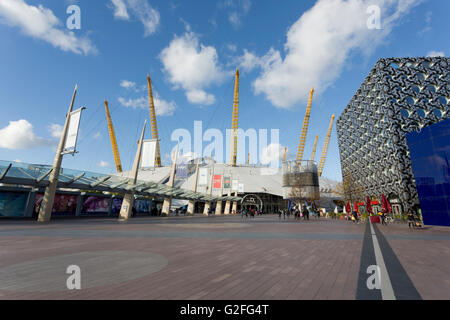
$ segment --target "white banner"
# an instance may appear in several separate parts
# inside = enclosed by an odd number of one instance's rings
[[[232,180],[232,191],[238,191],[239,189],[239,180]]]
[[[208,168],[199,168],[199,176],[198,185],[206,186],[208,183]]]
[[[81,112],[84,108],[80,108],[70,113],[69,120],[68,129],[66,137],[65,144],[63,152],[67,152],[69,150],[75,152],[76,146],[77,137],[78,135]]]
[[[143,143],[142,151],[141,166],[142,168],[155,167],[156,147],[156,140],[144,140]]]
[[[238,192],[240,193],[244,193],[244,184],[243,183],[239,183],[239,187],[238,190],[239,188]]]

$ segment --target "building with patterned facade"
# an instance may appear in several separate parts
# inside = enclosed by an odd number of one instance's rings
[[[384,58],[379,60],[337,120],[337,129],[344,188],[347,201],[365,201],[367,196],[381,200],[381,195],[386,194],[396,213],[402,213],[420,205],[411,163],[411,159],[406,136],[410,132],[419,132],[425,127],[450,118],[449,95],[450,88],[449,57],[427,57],[425,58]]]

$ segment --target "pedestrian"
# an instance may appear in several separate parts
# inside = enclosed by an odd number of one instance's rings
[[[285,221],[286,217],[286,212],[283,210],[282,209],[283,214],[283,218]]]
[[[355,211],[352,212],[352,213],[354,220],[353,224],[354,223],[359,224],[358,213]]]
[[[306,206],[303,206],[302,217],[303,215],[303,220],[306,220],[308,214],[308,210],[307,210]]]
[[[413,212],[410,210],[409,209],[408,216],[408,225],[411,230],[411,227],[415,228],[415,218]]]
[[[281,208],[278,212],[279,220],[281,220],[281,217],[282,213]]]
[[[244,217],[244,209],[242,209],[240,210],[241,218],[242,220]]]
[[[380,216],[381,217],[382,225],[387,225],[386,220],[386,213],[384,209],[383,209]]]

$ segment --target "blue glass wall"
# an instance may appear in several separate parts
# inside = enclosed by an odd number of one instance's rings
[[[420,133],[416,132],[408,133],[406,136],[409,148],[413,171],[415,178],[424,224],[431,225],[450,226],[450,119],[448,119],[426,127]]]

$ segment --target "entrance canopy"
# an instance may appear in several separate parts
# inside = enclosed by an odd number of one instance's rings
[[[223,200],[224,197],[215,196],[197,192],[195,192],[180,188],[170,187],[166,185],[154,182],[138,180],[135,184],[129,186],[129,178],[90,172],[61,168],[58,181],[58,189],[77,189],[85,191],[97,191],[115,193],[122,193],[134,192],[135,195],[149,197],[156,197],[160,198],[169,197],[185,200],[206,201],[214,201]],[[20,185],[38,188],[47,187],[49,183],[49,177],[53,167],[46,165],[40,165],[17,162],[4,161],[0,160],[0,184],[13,185]],[[237,197],[232,197],[236,202],[242,198]]]

